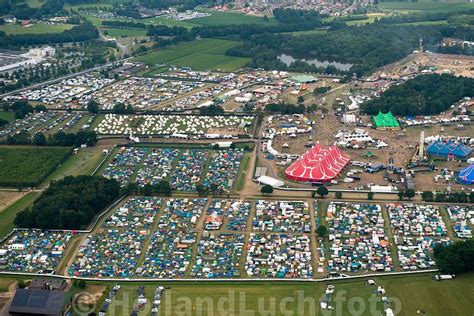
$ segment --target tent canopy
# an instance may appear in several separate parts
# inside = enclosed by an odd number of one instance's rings
[[[397,120],[390,111],[388,113],[384,114],[383,113],[379,111],[377,115],[372,118],[376,128],[400,128],[400,126]]]
[[[290,179],[298,181],[313,182],[327,182],[337,177],[340,172],[350,160],[349,156],[340,152],[338,146],[324,147],[317,143],[313,148],[302,155],[285,171],[285,175]]]
[[[273,186],[271,187],[280,187],[284,185],[284,182],[275,178],[268,176],[260,176],[256,181],[261,184]]]
[[[458,182],[468,185],[474,184],[474,163],[473,163],[468,166],[460,171],[458,178]]]
[[[457,144],[451,141],[445,142],[439,140],[429,144],[426,150],[428,154],[435,156],[440,156],[445,157],[450,156],[454,156],[458,158],[466,158],[472,153],[472,148],[461,143]]]

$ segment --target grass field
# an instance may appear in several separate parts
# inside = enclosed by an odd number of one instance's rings
[[[157,286],[165,286],[159,315],[175,315],[180,311],[187,315],[260,315],[269,310],[271,315],[383,315],[383,304],[380,300],[380,296],[375,296],[376,287],[366,285],[366,280],[335,281],[318,283],[270,282],[260,283],[256,282],[242,283],[167,283],[163,282],[139,284],[145,286],[145,295],[150,303]],[[426,315],[471,315],[474,304],[474,274],[460,276],[454,280],[438,282],[432,280],[429,274],[424,275],[375,278],[377,284],[383,286],[395,312],[400,311],[399,315],[418,315],[417,311],[424,310]],[[125,315],[131,312],[137,298],[137,285],[124,284],[109,309],[108,315]],[[335,292],[329,304],[336,309],[331,313],[322,313],[320,306],[327,284],[335,285]],[[138,315],[149,315],[150,305],[149,302]]]
[[[112,37],[137,37],[146,36],[146,30],[138,29],[125,29],[101,28],[102,31],[107,31],[108,35]]]
[[[26,195],[8,207],[4,211],[0,212],[0,238],[2,238],[6,235],[11,232],[14,227],[13,222],[18,212],[30,206],[34,201],[40,194],[40,192],[31,192]]]
[[[14,24],[7,24],[3,25],[0,25],[0,30],[8,34],[31,34],[54,33],[59,33],[65,30],[69,29],[74,26],[70,24],[57,24],[53,25],[47,24],[35,24],[29,27],[24,27],[20,25]]]
[[[240,43],[236,41],[232,41],[216,39],[203,39],[177,45],[177,46],[153,52],[137,57],[137,61],[143,62],[149,66],[153,66],[159,64],[165,64],[179,66],[186,66],[196,70],[220,69],[226,71],[233,71],[242,67],[250,61],[250,59],[227,56],[225,54],[226,50],[232,47],[238,46]]]
[[[266,22],[263,17],[252,16],[239,13],[231,12],[212,11],[206,10],[198,10],[203,12],[210,13],[211,16],[200,18],[190,20],[191,23],[201,25],[224,25],[247,24],[253,24],[268,25],[277,24],[276,20],[271,16]]]
[[[36,186],[46,178],[70,153],[70,148],[64,147],[14,147],[6,146],[0,148],[0,185],[9,187],[24,186]]]
[[[397,11],[409,12],[414,11],[431,11],[435,12],[450,11],[460,11],[468,9],[474,9],[474,3],[469,3],[457,1],[451,2],[433,2],[425,1],[423,2],[382,2],[377,5],[381,9]]]
[[[5,120],[9,122],[13,121],[15,118],[15,113],[13,112],[8,112],[0,111],[0,119]]]
[[[27,3],[29,7],[36,8],[40,7],[47,1],[43,0],[27,0],[26,3]]]

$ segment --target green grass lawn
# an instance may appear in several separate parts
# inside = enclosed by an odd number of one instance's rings
[[[224,25],[247,24],[253,24],[268,25],[277,24],[276,20],[271,16],[266,22],[263,17],[259,17],[255,16],[247,15],[235,12],[226,12],[206,10],[200,10],[198,11],[206,12],[211,14],[211,16],[200,18],[190,20],[191,23],[201,25]]]
[[[43,186],[48,185],[50,181],[56,181],[61,179],[66,176],[91,175],[95,169],[103,159],[104,155],[102,151],[105,148],[96,146],[78,150],[80,151],[76,154],[71,156],[65,161],[52,173],[46,179],[43,183]]]
[[[123,29],[115,28],[117,29],[109,28],[101,28],[102,31],[107,31],[108,35],[112,37],[137,37],[146,36],[146,30],[138,29]]]
[[[13,112],[8,112],[0,111],[0,118],[1,120],[5,120],[9,122],[15,120],[15,113]]]
[[[59,33],[65,30],[70,29],[74,26],[70,24],[57,24],[53,25],[47,24],[35,24],[29,27],[24,27],[20,25],[14,24],[7,24],[3,25],[0,25],[0,30],[8,34],[31,34],[54,33]]]
[[[241,42],[216,39],[204,39],[180,44],[176,46],[152,52],[136,58],[139,61],[151,66],[159,64],[165,64],[179,66],[186,66],[196,70],[220,69],[226,71],[233,71],[246,65],[251,59],[226,56],[225,53],[227,49],[240,45]]]
[[[273,310],[272,316],[284,314],[286,309],[294,315],[384,315],[383,306],[379,296],[375,295],[376,287],[367,285],[364,279],[359,280],[335,281],[316,283],[270,282],[228,283],[187,283],[167,282],[141,283],[145,288],[145,293],[148,303],[139,315],[149,315],[154,291],[160,285],[166,288],[161,300],[160,315],[173,315],[185,310],[187,315],[258,315],[263,314],[264,308]],[[377,284],[385,288],[387,297],[392,300],[392,308],[401,310],[398,315],[417,315],[417,311],[424,310],[426,315],[471,315],[474,304],[474,273],[460,276],[454,280],[437,282],[432,280],[430,273],[416,276],[404,276],[375,278]],[[125,315],[131,312],[136,302],[138,285],[122,284],[122,288],[110,306],[108,315]],[[327,284],[335,285],[335,292],[330,301],[335,310],[331,313],[322,313],[319,302],[323,297]]]
[[[37,8],[42,6],[46,1],[44,0],[27,0],[26,3],[27,3],[29,7],[33,8]]]
[[[39,192],[31,192],[26,195],[8,207],[4,211],[0,212],[0,238],[2,238],[6,235],[11,232],[14,227],[13,222],[18,212],[32,205],[34,201],[40,194]]]
[[[169,27],[176,26],[190,28],[191,28],[198,25],[193,22],[194,20],[183,21],[179,21],[162,17],[152,17],[154,18],[150,18],[142,19],[141,22],[148,24],[160,25],[171,26]]]

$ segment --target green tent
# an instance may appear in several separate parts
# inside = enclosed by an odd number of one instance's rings
[[[397,129],[401,128],[397,120],[392,114],[390,111],[388,113],[384,114],[383,113],[379,111],[377,115],[372,118],[376,128],[379,129]]]

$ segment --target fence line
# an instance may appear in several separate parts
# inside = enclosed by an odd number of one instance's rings
[[[266,278],[250,278],[246,279],[226,278],[213,279],[191,278],[180,278],[176,279],[170,278],[110,278],[112,277],[102,278],[82,277],[58,275],[48,275],[36,273],[18,272],[12,272],[0,271],[0,275],[39,277],[48,277],[69,280],[79,280],[101,282],[124,282],[129,283],[142,282],[189,282],[202,283],[213,282],[217,283],[222,282],[242,283],[261,282],[287,282],[310,283],[314,283],[332,281],[359,279],[378,277],[386,277],[403,275],[422,274],[437,272],[440,271],[437,269],[431,269],[427,270],[394,272],[387,272],[358,275],[354,275],[339,277],[306,279],[296,278],[292,279]]]

